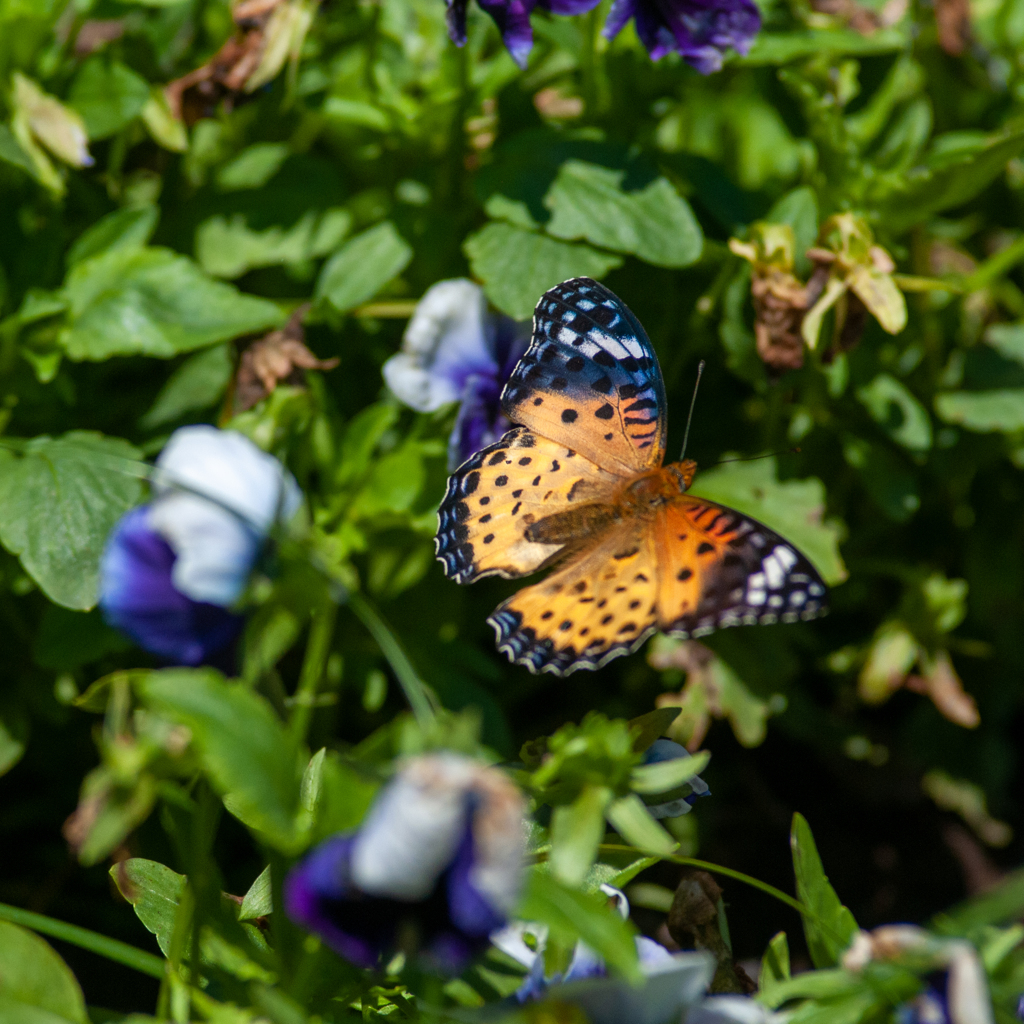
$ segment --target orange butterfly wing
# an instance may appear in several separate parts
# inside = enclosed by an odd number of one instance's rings
[[[717,629],[744,624],[767,624],[811,619],[825,613],[825,585],[809,561],[784,539],[764,525],[733,510],[693,496],[683,495],[661,507],[651,527],[659,571],[657,604],[659,629],[687,637],[700,637]]]
[[[558,441],[608,470],[624,477],[662,465],[666,430],[665,392],[656,354],[639,321],[613,293],[590,278],[576,278],[548,290],[536,306],[532,342],[511,376],[501,398],[503,407],[511,422],[524,424],[542,436]]]
[[[435,542],[437,556],[444,566],[445,574],[460,583],[469,583],[489,574],[514,578],[534,572],[563,549],[563,543],[540,543],[529,540],[525,533],[532,523],[571,508],[608,499],[620,480],[563,445],[539,436],[524,427],[517,427],[471,458],[449,478],[447,493],[439,508],[439,527]]]
[[[617,523],[593,540],[592,544],[542,582],[524,588],[500,605],[488,620],[496,632],[497,646],[515,663],[523,665],[534,673],[545,671],[564,676],[580,668],[597,668],[615,657],[635,650],[655,629],[658,574],[652,535],[641,520],[627,520]]]

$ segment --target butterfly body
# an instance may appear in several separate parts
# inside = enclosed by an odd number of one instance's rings
[[[580,668],[595,668],[638,647],[655,629],[693,638],[727,626],[805,620],[824,613],[824,585],[807,559],[767,527],[732,510],[687,493],[697,467],[691,460],[662,465],[665,443],[665,398],[656,356],[638,321],[611,292],[589,279],[574,279],[548,291],[538,304],[532,342],[505,389],[502,402],[511,421],[521,424],[466,462],[452,477],[439,511],[437,554],[448,576],[463,584],[491,574],[514,579],[553,566],[552,575],[509,598],[490,617],[501,650],[531,670],[567,674]]]

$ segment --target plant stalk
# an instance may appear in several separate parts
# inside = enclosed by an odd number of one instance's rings
[[[72,924],[16,907],[0,903],[0,920],[5,920],[39,933],[71,944],[158,979],[163,979],[165,974],[165,962],[162,958],[120,941]]]

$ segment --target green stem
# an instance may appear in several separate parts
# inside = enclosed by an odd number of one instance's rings
[[[795,910],[803,916],[812,919],[820,928],[820,923],[812,912],[799,901],[771,885],[738,871],[706,861],[674,855],[661,858],[685,866],[695,867],[711,872],[727,876],[759,889]],[[601,844],[601,851],[637,853],[633,847],[612,844]]]
[[[333,601],[327,601],[314,611],[299,682],[293,700],[293,708],[290,725],[293,734],[300,743],[306,738],[318,687],[323,676],[333,639],[337,607]]]
[[[348,605],[374,638],[397,678],[414,715],[421,725],[429,725],[435,717],[435,703],[425,684],[420,678],[397,638],[374,607],[360,594],[352,592],[348,595]]]
[[[74,945],[158,979],[162,979],[165,974],[164,959],[123,942],[65,922],[9,905],[0,903],[0,918],[42,934]]]
[[[968,293],[984,288],[1006,273],[1024,259],[1024,237],[1011,244],[985,261],[972,273],[963,279],[962,284],[963,291]]]
[[[684,866],[693,867],[732,878],[764,892],[798,912],[802,917],[812,922],[817,929],[828,935],[831,940],[842,945],[845,940],[823,921],[811,910],[798,900],[773,886],[758,879],[727,867],[697,859],[670,854],[662,859]],[[635,847],[613,844],[602,844],[600,850],[636,853]]]

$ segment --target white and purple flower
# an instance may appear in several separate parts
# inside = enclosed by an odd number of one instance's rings
[[[281,464],[243,435],[202,425],[176,430],[155,464],[152,502],[128,512],[110,534],[101,561],[100,603],[106,620],[156,656],[176,664],[198,665],[224,650],[238,634],[243,619],[230,609],[239,600],[272,527],[294,515],[301,501],[300,489]]]
[[[436,283],[423,295],[405,332],[401,351],[387,360],[383,368],[384,379],[393,393],[405,404],[420,412],[432,412],[449,403],[460,402],[460,409],[449,444],[449,468],[454,470],[465,460],[500,437],[511,425],[501,411],[500,398],[505,384],[528,345],[528,329],[506,316],[489,311],[482,289],[467,279],[453,279]]]
[[[883,925],[869,932],[860,930],[840,960],[846,970],[860,971],[871,962],[909,962],[919,969],[926,963],[931,969],[923,991],[897,1009],[896,1017],[900,1024],[994,1024],[994,1017],[983,963],[975,947],[963,939],[938,937],[915,925]]]
[[[760,13],[752,0],[615,0],[602,33],[608,38],[614,38],[630,20],[634,18],[637,34],[653,60],[658,60],[671,51],[676,51],[693,67],[704,75],[720,70],[727,52],[732,49],[744,55],[748,52],[761,26]]]
[[[478,0],[479,5],[496,23],[505,45],[513,59],[521,68],[525,68],[533,42],[530,14],[534,8],[538,6],[555,14],[570,16],[587,12],[596,6],[601,0]],[[468,0],[447,0],[447,19],[450,39],[459,47],[466,43],[466,16]]]
[[[518,901],[524,877],[525,805],[520,792],[503,773],[455,753],[439,753],[409,759],[377,799],[359,830],[332,837],[313,850],[287,877],[284,896],[286,909],[293,922],[320,936],[327,945],[349,961],[365,968],[376,968],[383,957],[399,949],[416,954],[424,965],[443,974],[458,974],[474,955],[486,948],[490,933],[503,927]]]
[[[578,942],[565,973],[546,976],[543,952],[547,935],[545,927],[517,922],[492,935],[494,945],[526,967],[529,973],[513,998],[521,1004],[544,1000],[575,1004],[583,1010],[591,1024],[665,1024],[669,1021],[678,1022],[684,1010],[700,1002],[713,976],[716,966],[713,956],[705,951],[672,954],[657,942],[643,936],[636,937],[637,955],[645,981],[637,987],[624,980],[609,977],[606,962],[584,943]],[[624,920],[629,914],[629,902],[621,891],[607,884],[599,887],[613,901]],[[533,935],[532,949],[523,939],[526,933]]]

